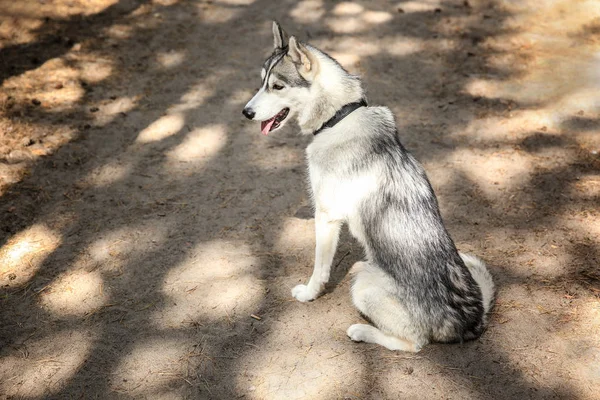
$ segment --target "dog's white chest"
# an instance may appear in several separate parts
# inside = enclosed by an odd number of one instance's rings
[[[337,169],[335,158],[331,159],[324,159],[317,157],[311,157],[309,152],[308,162],[309,164],[309,175],[313,197],[317,211],[327,213],[331,219],[340,220],[346,220],[351,219],[353,214],[357,212],[361,200],[366,196],[370,195],[375,189],[377,184],[375,175],[362,173],[358,174],[348,173],[347,166],[340,165]]]

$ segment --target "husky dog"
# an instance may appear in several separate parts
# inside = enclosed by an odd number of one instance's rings
[[[284,126],[292,117],[296,117],[302,133],[316,135],[306,151],[311,191],[315,211],[316,247],[314,271],[307,285],[293,287],[292,295],[301,302],[311,301],[318,297],[328,280],[341,226],[347,222],[350,231],[364,247],[367,258],[351,267],[354,278],[351,292],[353,302],[362,314],[375,325],[353,324],[346,331],[352,340],[379,344],[389,349],[416,352],[429,342],[461,342],[479,337],[485,331],[487,315],[494,302],[494,284],[485,264],[478,258],[458,252],[442,221],[435,194],[421,165],[400,143],[393,115],[387,107],[367,106],[360,79],[350,74],[338,63],[325,53],[286,34],[278,24],[273,22],[274,51],[264,64],[261,73],[263,85],[242,111],[247,118],[261,122],[261,132],[266,135]]]

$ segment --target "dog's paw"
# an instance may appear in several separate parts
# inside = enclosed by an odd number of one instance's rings
[[[308,289],[310,288],[306,285],[301,284],[296,286],[292,289],[292,296],[301,302],[306,302],[314,300],[317,296],[319,294],[312,291]]]
[[[347,330],[347,334],[352,340],[356,342],[360,342],[367,341],[366,339],[368,338],[371,332],[371,328],[369,325],[361,324],[352,324]]]

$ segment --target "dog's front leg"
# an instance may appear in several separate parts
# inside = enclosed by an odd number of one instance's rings
[[[326,213],[317,212],[315,216],[316,244],[315,257],[315,261],[313,273],[307,285],[298,285],[292,289],[292,294],[298,301],[305,302],[314,300],[320,293],[329,279],[331,266],[335,253],[342,221],[331,221]]]

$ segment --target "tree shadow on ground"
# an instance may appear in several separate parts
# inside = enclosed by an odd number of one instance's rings
[[[10,390],[25,398],[77,398],[150,396],[177,393],[184,397],[229,398],[248,394],[240,385],[244,372],[243,359],[269,347],[269,339],[284,312],[300,305],[286,301],[289,294],[281,285],[309,272],[289,254],[281,252],[276,244],[286,222],[307,201],[302,182],[302,140],[283,132],[284,148],[278,142],[261,148],[240,121],[241,101],[234,102],[247,71],[255,71],[271,41],[265,15],[276,14],[279,6],[263,0],[240,6],[187,1],[149,7],[147,13],[133,17],[131,12],[148,2],[119,2],[96,16],[62,22],[72,37],[91,39],[94,46],[120,62],[109,78],[92,86],[92,93],[79,104],[108,95],[118,88],[131,96],[141,94],[143,99],[126,115],[94,128],[35,165],[30,175],[0,199],[5,240],[35,224],[44,224],[60,235],[61,244],[44,259],[34,276],[23,285],[1,287],[1,358],[19,358],[43,338],[83,330],[89,335],[89,348],[68,376],[44,393]],[[428,48],[402,57],[380,53],[361,59],[371,99],[394,107],[411,109],[416,102],[434,123],[438,111],[449,103],[455,108],[480,103],[501,113],[506,105],[499,101],[475,99],[461,92],[470,74],[486,72],[505,80],[512,71],[494,71],[486,64],[487,50],[480,46],[486,37],[501,34],[501,20],[510,16],[494,10],[495,24],[478,22],[464,32],[445,32],[443,19],[480,14],[485,21],[485,8],[496,4],[490,1],[476,10],[462,2],[445,2],[442,9],[409,14],[395,13],[392,20],[360,36],[368,40],[394,34],[421,39],[454,37],[460,41],[459,52]],[[351,353],[359,362],[359,383],[351,386],[357,397],[390,396],[380,384],[390,369],[429,368],[467,388],[474,397],[513,398],[527,396],[535,398],[573,397],[569,388],[532,384],[492,335],[477,342],[456,346],[432,346],[419,360],[396,357],[376,348],[353,345]],[[250,307],[258,315],[270,315],[262,320],[248,318],[247,309],[223,311],[217,294],[212,301],[218,312],[211,314],[200,300],[213,295],[211,278],[185,290],[200,293],[197,306],[203,309],[190,317],[189,323],[173,327],[161,323],[182,298],[172,297],[165,288],[175,270],[200,254],[195,248],[223,242],[246,248],[256,261],[249,269],[251,277],[265,285]],[[552,227],[567,203],[582,202],[582,209],[598,199],[555,197],[556,185],[545,185],[549,179],[568,183],[596,167],[593,161],[574,157],[573,164],[534,174],[522,187],[523,195],[516,200],[551,205],[553,212],[547,215],[542,206],[533,213],[517,210],[509,216],[489,208],[494,203],[474,189],[478,184],[464,176],[448,184],[448,190],[459,194],[469,212],[469,220],[447,215],[452,232],[476,220],[482,233],[501,227],[523,234],[535,228]],[[43,297],[64,274],[78,270],[101,276],[105,293],[104,305],[83,315],[55,313],[44,304]],[[401,135],[416,145],[415,152],[424,162],[448,156],[458,147],[422,145],[445,136],[425,126],[400,128]],[[61,55],[66,48],[43,35],[38,43],[2,50],[1,55],[24,66],[34,50],[41,62]],[[180,149],[202,143],[189,141],[196,131],[205,142],[211,137],[202,135],[220,128],[225,139],[218,150],[198,164],[171,157]],[[135,30],[114,48],[93,40],[97,32],[110,24],[134,24],[158,12],[163,16],[153,28]],[[415,65],[423,65],[423,78],[431,92],[416,98],[394,97],[390,82],[402,82],[403,70],[413,70]],[[334,32],[324,21],[333,15],[334,3],[327,1],[322,20],[303,25],[284,16],[279,18],[290,32],[308,31],[315,40],[351,36]],[[185,52],[186,62],[164,70],[149,61],[152,54],[174,50],[169,38],[193,24],[191,39],[174,47]],[[344,280],[348,268],[362,255],[346,233],[338,250],[332,297]],[[156,362],[160,379],[136,376],[134,383],[118,375],[147,343],[150,347],[148,358],[137,358],[147,365]],[[578,265],[588,266],[599,257],[596,243],[574,244],[566,249]],[[174,128],[163,137],[140,143],[140,133],[166,116],[176,114]],[[567,139],[535,133],[521,143],[526,152],[568,144]],[[150,355],[175,342],[172,359],[187,357],[187,370],[170,370]],[[110,259],[96,259],[92,250],[101,239],[123,240],[128,244]],[[104,185],[90,185],[90,180],[103,166],[125,164],[123,175]],[[531,283],[531,276],[513,275],[501,268],[496,274],[501,285]],[[427,58],[441,59],[438,69],[453,65],[442,80],[428,74]],[[282,158],[282,168],[261,167],[260,158]],[[67,115],[77,121],[85,120],[88,115],[74,107]],[[596,121],[570,121],[567,127],[595,127]],[[0,75],[1,79],[22,74],[29,67],[19,67]],[[11,388],[30,383],[4,371],[11,379]],[[16,373],[29,373],[26,356]],[[215,19],[228,15],[222,22],[209,22],[205,16],[212,12]],[[147,52],[135,56],[139,43],[147,43]],[[145,65],[142,78],[126,80],[139,73],[140,63]],[[198,84],[211,87],[190,95]],[[211,264],[198,266],[210,275]],[[439,104],[422,105],[433,97]],[[459,129],[461,121],[446,129]],[[501,325],[493,322],[490,331]],[[223,57],[224,46],[230,57]]]

